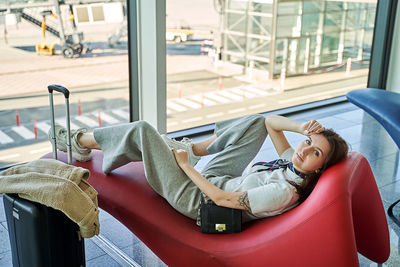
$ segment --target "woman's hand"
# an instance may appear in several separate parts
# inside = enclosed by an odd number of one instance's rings
[[[301,124],[300,127],[300,133],[301,133],[308,136],[319,133],[323,132],[325,129],[319,122],[315,120],[312,120]]]
[[[184,150],[180,150],[182,149],[177,150],[173,148],[172,149],[172,150],[174,154],[176,161],[179,167],[182,168],[186,165],[189,164],[188,157],[188,153]]]

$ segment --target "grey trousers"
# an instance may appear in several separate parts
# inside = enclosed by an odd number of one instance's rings
[[[151,125],[144,121],[139,121],[131,123],[95,129],[94,136],[104,153],[103,164],[103,171],[107,173],[132,161],[143,161],[146,177],[150,185],[156,192],[167,200],[170,205],[185,216],[196,219],[201,196],[200,190],[178,166],[171,150],[158,133]],[[265,140],[267,135],[263,115],[252,115],[250,116],[216,123],[215,132],[217,139],[206,149],[210,154],[219,153],[208,162],[201,173],[207,178],[216,177],[238,177],[257,154]]]

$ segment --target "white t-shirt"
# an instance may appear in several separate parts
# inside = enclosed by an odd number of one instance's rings
[[[256,170],[266,168],[263,166],[256,166],[252,167],[253,163],[252,161],[244,171],[242,176],[234,178],[216,177],[209,180],[218,186],[222,189],[229,192],[243,192],[247,191],[251,210],[251,212],[247,211],[243,212],[243,220],[246,221],[277,215],[282,213],[296,206],[298,199],[298,195],[294,186],[287,182],[289,181],[293,181],[299,184],[304,180],[288,168],[284,169],[279,169],[272,171],[266,171],[258,172]],[[292,147],[282,153],[281,158],[291,161],[292,155],[295,153]]]

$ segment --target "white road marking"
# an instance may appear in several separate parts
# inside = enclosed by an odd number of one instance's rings
[[[265,104],[260,104],[256,105],[253,105],[247,108],[249,109],[252,110],[250,109],[255,109],[259,108],[264,107],[267,105]]]
[[[184,98],[178,98],[174,99],[174,101],[185,106],[195,109],[201,108],[201,104],[188,100],[190,99]]]
[[[228,112],[229,114],[241,112],[246,110],[246,108],[238,108],[240,109],[229,110]]]
[[[51,127],[50,125],[45,122],[38,122],[36,125],[38,129],[39,129],[45,133],[48,134],[48,132]]]
[[[207,118],[212,118],[222,116],[225,114],[222,112],[218,112],[220,113],[215,113],[206,115]]]
[[[64,118],[58,118],[60,119],[55,119],[55,123],[60,125],[64,127],[65,129],[66,127],[66,119]],[[73,129],[79,129],[80,127],[75,124],[71,122],[70,123],[70,128]]]
[[[255,98],[256,96],[256,95],[251,93],[247,91],[243,88],[234,88],[236,89],[231,90],[235,93],[243,97],[244,96],[246,98]]]
[[[212,106],[217,104],[217,103],[209,99],[205,96],[202,97],[201,95],[193,95],[195,96],[190,96],[190,98],[200,103],[204,102],[202,103],[207,106]]]
[[[14,140],[4,133],[5,132],[0,131],[0,142],[1,144],[5,144],[14,142]]]
[[[201,120],[204,118],[202,117],[197,117],[189,119],[188,119],[181,121],[184,123],[192,122]]]
[[[27,127],[21,126],[15,126],[11,128],[12,130],[25,139],[34,139],[35,137],[34,133],[26,128]]]
[[[47,152],[51,152],[52,150],[52,148],[50,147],[46,147],[44,148],[32,150],[31,149],[30,154],[42,153]]]
[[[269,95],[269,93],[261,89],[253,88],[255,87],[246,86],[245,89],[252,92],[257,94],[258,95]]]
[[[231,100],[221,96],[215,93],[206,93],[205,95],[206,97],[216,101],[220,103],[227,103],[231,102]]]
[[[73,119],[75,119],[86,125],[90,127],[94,127],[98,126],[98,122],[97,122],[90,118],[86,116],[82,115],[81,116],[77,116]]]
[[[167,103],[167,107],[176,111],[183,112],[181,111],[185,111],[188,109],[185,107],[175,103],[171,100],[168,100]]]
[[[101,112],[101,120],[102,120],[110,124],[118,124],[120,121],[104,112]],[[92,114],[96,116],[98,116],[98,112],[93,112]]]
[[[14,154],[3,156],[0,157],[0,161],[3,160],[5,160],[18,157],[21,155],[17,153],[18,154]]]
[[[167,126],[174,126],[178,124],[178,122],[174,121],[176,122],[167,122]]]
[[[113,113],[118,116],[127,120],[129,120],[130,115],[129,114],[129,113],[121,109],[115,109],[117,110],[112,110],[112,114]]]
[[[233,100],[237,100],[238,101],[243,100],[243,97],[227,91],[225,90],[223,91],[219,91],[218,94],[231,99]]]

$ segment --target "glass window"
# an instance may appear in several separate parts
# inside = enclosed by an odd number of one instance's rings
[[[76,20],[80,23],[90,22],[89,21],[89,17],[88,8],[86,7],[79,7],[77,8],[76,9]]]
[[[75,1],[71,4],[60,4],[61,18],[53,1],[36,1],[18,0],[1,2],[0,15],[0,50],[0,82],[2,86],[0,93],[0,168],[12,164],[34,160],[51,151],[51,146],[47,137],[50,126],[49,100],[47,86],[51,84],[59,84],[70,90],[71,127],[75,129],[83,127],[91,129],[129,121],[129,96],[128,51],[125,7],[126,2],[83,4]],[[54,92],[56,123],[65,125],[65,111],[64,96]],[[46,27],[45,33],[41,32],[43,21]]]
[[[182,28],[181,33],[188,37],[186,41],[181,38],[175,40],[171,37],[167,38],[167,131],[173,132],[244,115],[269,111],[343,95],[349,90],[366,87],[374,24],[376,1],[315,1],[283,0],[279,1],[267,0],[218,0],[209,2],[177,0],[168,0],[167,5],[167,22],[174,20],[185,20],[191,31],[184,33]]]
[[[93,21],[104,21],[105,19],[104,15],[104,11],[103,6],[92,6]]]

